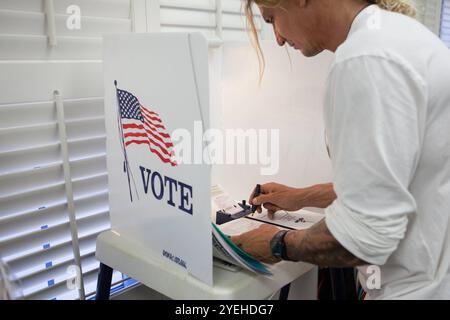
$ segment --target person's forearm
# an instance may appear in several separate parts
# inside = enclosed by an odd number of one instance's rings
[[[325,208],[329,206],[336,199],[336,195],[334,191],[332,182],[325,184],[320,184],[305,188],[298,189],[299,195],[299,201],[301,201],[301,207],[306,207]]]
[[[286,252],[289,260],[306,262],[324,267],[352,267],[364,265],[367,265],[367,263],[353,255],[340,244],[329,231],[324,220],[323,220],[307,230],[290,231],[284,238],[286,246]]]

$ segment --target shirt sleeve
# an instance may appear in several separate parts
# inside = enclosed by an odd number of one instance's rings
[[[340,244],[357,257],[371,264],[383,265],[398,246],[400,241],[404,238],[410,214],[416,212],[416,201],[408,189],[414,174],[420,153],[420,134],[418,109],[425,106],[425,89],[422,82],[405,66],[394,60],[376,56],[363,56],[346,60],[335,65],[330,73],[325,106],[325,119],[332,163],[334,188],[338,198],[326,210],[326,221],[327,227]]]

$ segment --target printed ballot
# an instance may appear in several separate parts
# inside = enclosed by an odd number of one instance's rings
[[[263,210],[262,214],[256,214],[248,216],[228,222],[219,226],[213,223],[213,254],[215,258],[225,262],[264,276],[272,276],[270,266],[259,261],[254,257],[245,252],[231,241],[230,236],[238,235],[245,232],[255,229],[266,223],[271,224],[284,229],[299,230],[303,230],[309,228],[324,218],[324,214],[314,212],[303,209],[295,212],[280,211],[276,212],[273,220],[268,217],[267,211]],[[231,199],[231,197],[218,186],[212,186],[212,208],[222,210],[235,210],[237,202]]]

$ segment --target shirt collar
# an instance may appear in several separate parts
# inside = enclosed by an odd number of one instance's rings
[[[378,7],[377,6],[376,4],[373,4],[366,7],[362,10],[359,13],[354,19],[351,26],[350,30],[348,34],[347,39],[354,33],[358,30],[359,30],[366,27],[367,25],[368,20],[370,16],[374,11],[374,7]]]

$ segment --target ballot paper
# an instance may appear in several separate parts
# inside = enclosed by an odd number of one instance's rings
[[[296,230],[306,229],[323,219],[325,215],[306,210],[302,210],[295,212],[288,212],[280,211],[276,213],[273,220],[269,219],[266,212],[254,217],[241,218],[218,226],[213,223],[213,254],[215,258],[258,274],[268,276],[272,275],[271,269],[269,265],[264,264],[241,249],[231,241],[230,237],[244,233],[255,229],[264,224],[269,223],[276,226],[287,229],[298,229]]]
[[[219,261],[224,261],[227,263],[222,267],[229,270],[229,264],[245,269],[252,272],[266,276],[272,276],[271,267],[261,262],[244,251],[232,242],[230,237],[244,233],[256,229],[264,224],[271,224],[285,229],[300,230],[307,229],[324,218],[324,214],[318,213],[304,209],[294,212],[280,211],[276,212],[273,219],[269,218],[265,208],[261,214],[256,213],[253,215],[238,219],[219,225],[212,223],[213,245],[213,255],[215,259],[215,265],[220,267]],[[212,199],[213,217],[216,210],[223,210],[232,211],[237,202],[236,202],[218,185],[212,187],[211,192]]]
[[[304,209],[302,209],[294,212],[290,212],[282,210],[275,212],[274,219],[270,219],[266,210],[265,210],[260,214],[256,213],[252,216],[248,216],[245,218],[271,224],[280,227],[288,229],[297,230],[302,230],[307,229],[322,220],[326,216],[323,214]]]
[[[255,273],[260,274],[267,276],[271,276],[272,272],[270,271],[268,266],[259,261],[241,249],[230,239],[229,235],[224,234],[213,222],[213,253],[214,257],[225,261],[238,266]]]

